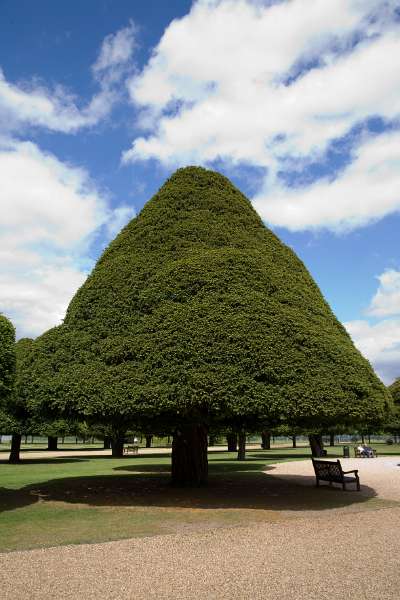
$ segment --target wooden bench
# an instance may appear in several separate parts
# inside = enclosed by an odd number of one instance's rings
[[[135,445],[129,445],[125,447],[124,448],[124,453],[127,454],[131,453],[134,454],[138,454],[139,446]]]
[[[370,458],[371,456],[366,455],[361,453],[361,452],[359,449],[359,447],[354,447],[354,454],[355,458]],[[372,457],[377,457],[377,453],[375,449],[371,448],[373,455]]]
[[[343,471],[340,461],[317,460],[313,458],[312,460],[316,478],[316,486],[318,487],[320,481],[327,481],[331,485],[334,483],[341,483],[343,490],[346,490],[346,484],[355,483],[359,492],[360,490],[360,483],[359,481],[358,470]],[[354,476],[346,476],[351,473],[354,473]]]

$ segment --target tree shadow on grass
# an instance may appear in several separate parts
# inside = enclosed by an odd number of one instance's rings
[[[21,460],[20,462],[12,465],[12,467],[19,468],[17,467],[32,464],[32,465],[49,464],[53,465],[57,464],[61,464],[83,462],[88,462],[89,459],[82,457],[77,458],[73,457],[67,458],[54,458],[48,457],[50,458],[29,458]],[[0,460],[0,465],[9,464],[8,460]]]
[[[178,488],[170,486],[169,465],[154,465],[138,465],[138,471],[130,474],[123,475],[91,476],[57,479],[29,485],[19,490],[0,489],[0,511],[6,511],[40,502],[61,502],[73,505],[85,505],[89,507],[143,507],[201,509],[257,509],[277,511],[316,511],[360,505],[376,495],[375,490],[367,486],[362,486],[362,492],[343,491],[338,487],[325,486],[315,489],[315,477],[307,476],[299,476],[287,478],[273,476],[273,467],[266,473],[250,465],[243,465],[247,469],[240,471],[226,468],[218,469],[219,465],[211,465],[208,486],[197,488]],[[132,470],[132,465],[127,465],[127,470]],[[117,467],[118,471],[126,467]]]

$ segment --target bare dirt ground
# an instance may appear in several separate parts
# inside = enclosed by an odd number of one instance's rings
[[[0,555],[0,597],[5,600],[44,599],[73,599],[80,597],[90,600],[105,597],[109,599],[176,599],[299,600],[313,599],[392,600],[399,598],[400,582],[399,560],[400,550],[400,457],[393,456],[374,459],[342,460],[344,469],[359,468],[364,502],[358,502],[355,510],[349,510],[349,505],[319,511],[302,504],[297,510],[282,510],[280,521],[259,522],[250,526],[159,536],[100,544],[59,547]],[[310,461],[279,463],[266,471],[276,481],[275,488],[302,496],[304,490],[315,485]],[[326,486],[312,491],[323,498],[338,493]],[[344,497],[353,492],[340,492]]]

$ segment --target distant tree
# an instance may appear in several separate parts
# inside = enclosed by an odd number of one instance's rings
[[[399,438],[400,434],[400,376],[388,387],[388,389],[392,396],[394,401],[394,409],[386,423],[384,428],[388,432],[395,436],[396,440]]]
[[[204,169],[191,167],[177,171],[107,248],[69,306],[63,324],[47,332],[35,342],[35,357],[28,377],[32,395],[46,411],[82,415],[89,421],[111,425],[114,456],[122,452],[125,430],[156,431],[160,429],[173,432],[172,473],[173,483],[199,485],[207,481],[207,428],[230,428],[239,434],[239,454],[243,456],[246,433],[286,423],[290,428],[326,430],[336,424],[382,419],[391,405],[390,395],[353,344],[344,327],[338,322],[301,260],[265,226],[249,202],[225,177]]]
[[[12,407],[15,391],[16,363],[15,344],[15,331],[13,325],[4,315],[0,314],[0,433],[5,434],[10,434],[15,426],[15,421],[10,410],[11,405]]]
[[[261,433],[261,448],[267,450],[271,449],[271,438],[272,432],[269,430],[264,429]]]
[[[13,428],[8,432],[12,434],[11,450],[9,460],[10,463],[18,463],[20,460],[20,452],[22,435],[37,432],[37,427],[32,413],[27,403],[24,387],[24,376],[23,372],[26,359],[33,347],[33,340],[29,338],[22,338],[15,344],[16,362],[16,374],[15,391],[12,401],[9,405],[9,413],[12,417],[13,421]]]
[[[400,377],[399,377],[395,379],[395,380],[392,384],[388,386],[388,388],[394,400],[396,406],[400,406]]]
[[[64,419],[60,418],[47,422],[38,423],[37,428],[41,435],[47,436],[48,440],[48,450],[54,451],[58,449],[58,438],[60,437],[63,439],[74,431],[76,427],[76,423],[71,423]]]
[[[226,436],[227,440],[227,446],[228,452],[237,452],[237,433],[235,432],[229,431]]]

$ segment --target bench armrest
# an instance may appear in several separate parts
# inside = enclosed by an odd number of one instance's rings
[[[358,473],[358,469],[355,470],[343,471],[343,474],[355,473],[356,474]]]

